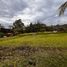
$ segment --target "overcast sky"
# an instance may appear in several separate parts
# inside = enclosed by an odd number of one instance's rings
[[[50,25],[51,24],[62,24],[67,23],[67,10],[65,11],[65,15],[62,17],[58,17],[58,9],[60,5],[67,1],[67,0],[0,0],[0,23],[5,24],[3,25],[8,25],[5,23],[11,23],[15,21],[15,20],[20,18],[21,19],[23,20],[26,25],[30,22],[28,21],[35,21],[39,20],[45,23],[46,24]]]

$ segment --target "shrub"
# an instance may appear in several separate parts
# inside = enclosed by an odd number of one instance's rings
[[[0,38],[4,36],[5,34],[1,32],[0,33]]]

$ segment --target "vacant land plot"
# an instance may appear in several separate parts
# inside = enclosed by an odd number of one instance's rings
[[[67,48],[61,48],[57,47],[59,48],[55,48],[51,47],[53,48],[49,47],[35,47],[24,46],[20,47],[14,47],[16,48],[8,47],[0,47],[0,67],[67,67]]]
[[[5,38],[1,38],[0,41],[0,67],[67,67],[67,33],[31,33],[29,34],[21,34],[13,37]]]

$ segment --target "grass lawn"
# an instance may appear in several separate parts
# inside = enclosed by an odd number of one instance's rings
[[[67,47],[67,33],[32,33],[28,34],[21,34],[13,37],[3,38],[0,39],[0,46],[19,46],[23,45],[36,46],[50,47]]]

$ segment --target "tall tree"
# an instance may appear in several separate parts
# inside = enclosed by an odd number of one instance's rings
[[[21,19],[17,20],[13,23],[13,30],[15,34],[22,33],[23,33],[24,27],[24,23],[22,23]]]

